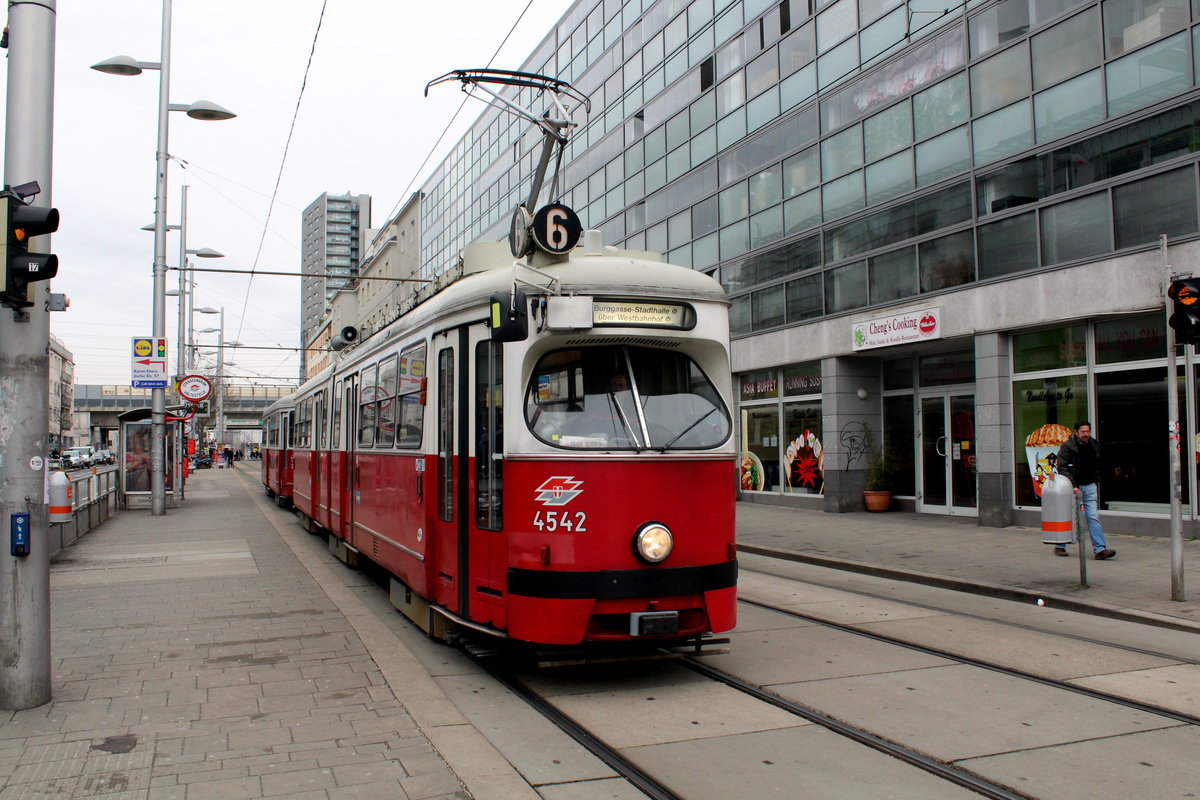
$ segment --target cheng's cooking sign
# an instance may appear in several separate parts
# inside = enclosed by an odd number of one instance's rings
[[[852,335],[852,346],[855,351],[916,341],[942,338],[940,315],[940,308],[931,308],[913,312],[882,317],[853,324]]]
[[[635,325],[686,329],[685,306],[676,304],[614,301],[597,301],[592,302],[593,324]]]

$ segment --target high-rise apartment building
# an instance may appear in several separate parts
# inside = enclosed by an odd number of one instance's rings
[[[48,341],[49,377],[48,440],[52,449],[60,450],[70,445],[69,436],[72,432],[73,424],[74,362],[72,353],[61,340],[51,334]]]
[[[357,273],[365,239],[369,234],[371,215],[371,197],[367,195],[333,195],[326,193],[317,198],[303,213],[301,270],[305,275],[301,280],[301,347],[315,333],[322,318],[329,309],[333,295],[348,284]],[[302,351],[301,375],[305,375],[304,356]]]
[[[844,511],[859,508],[868,466],[883,451],[895,467],[892,488],[902,506],[926,513],[978,517],[982,525],[1038,524],[1040,482],[1072,423],[1087,419],[1104,445],[1102,514],[1124,531],[1164,533],[1168,509],[1167,364],[1162,288],[1167,263],[1188,274],[1200,253],[1200,4],[1179,0],[980,0],[946,6],[906,0],[578,0],[519,69],[569,81],[593,100],[590,115],[576,108],[559,196],[610,244],[665,252],[668,259],[717,276],[730,296],[738,429],[743,462],[760,464],[742,498]],[[526,124],[489,108],[422,186],[422,275],[444,272],[469,241],[504,239],[511,211],[527,193],[540,139]],[[1189,349],[1181,368],[1186,533],[1200,533],[1196,432],[1200,418],[1200,363]],[[508,96],[531,105],[531,91],[508,88]]]

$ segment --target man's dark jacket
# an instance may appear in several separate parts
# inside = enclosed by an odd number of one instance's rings
[[[1086,445],[1076,435],[1072,436],[1060,446],[1055,467],[1058,473],[1070,479],[1075,487],[1099,482],[1099,470],[1100,448],[1099,442],[1092,436]]]

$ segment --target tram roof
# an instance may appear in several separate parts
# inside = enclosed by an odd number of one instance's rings
[[[557,292],[566,295],[638,296],[699,302],[729,303],[723,288],[713,277],[687,267],[664,262],[657,253],[586,244],[575,248],[559,260],[553,261],[534,258],[532,266],[514,259],[506,243],[476,242],[464,248],[460,265],[442,276],[432,290],[393,322],[350,350],[342,351],[346,358],[367,354],[390,339],[396,332],[417,327],[433,319],[486,303],[491,294],[510,291],[515,276],[526,282],[517,287],[528,295],[551,294],[551,278],[558,280]],[[304,384],[325,379],[340,365],[330,365]],[[291,406],[295,394],[277,401],[268,411]]]

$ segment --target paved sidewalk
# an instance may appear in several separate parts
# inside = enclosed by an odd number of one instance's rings
[[[53,797],[113,800],[205,800],[275,796],[313,800],[464,798],[469,796],[387,682],[356,631],[257,506],[246,484],[231,472],[213,470],[193,475],[185,508],[156,518],[143,511],[124,511],[64,552],[51,568],[53,699],[45,706],[18,712],[0,711],[0,800]]]
[[[1085,560],[1089,588],[1081,588],[1078,552],[1072,543],[1069,558],[1054,558],[1051,545],[1041,544],[1041,530],[1014,526],[1003,529],[979,527],[977,520],[897,512],[831,514],[749,502],[737,503],[737,535],[743,551],[780,553],[812,563],[827,563],[877,574],[1032,602],[1040,598],[1061,607],[1200,631],[1200,542],[1184,541],[1184,602],[1172,601],[1170,540],[1124,535],[1106,530],[1107,543],[1118,555],[1108,561]]]

